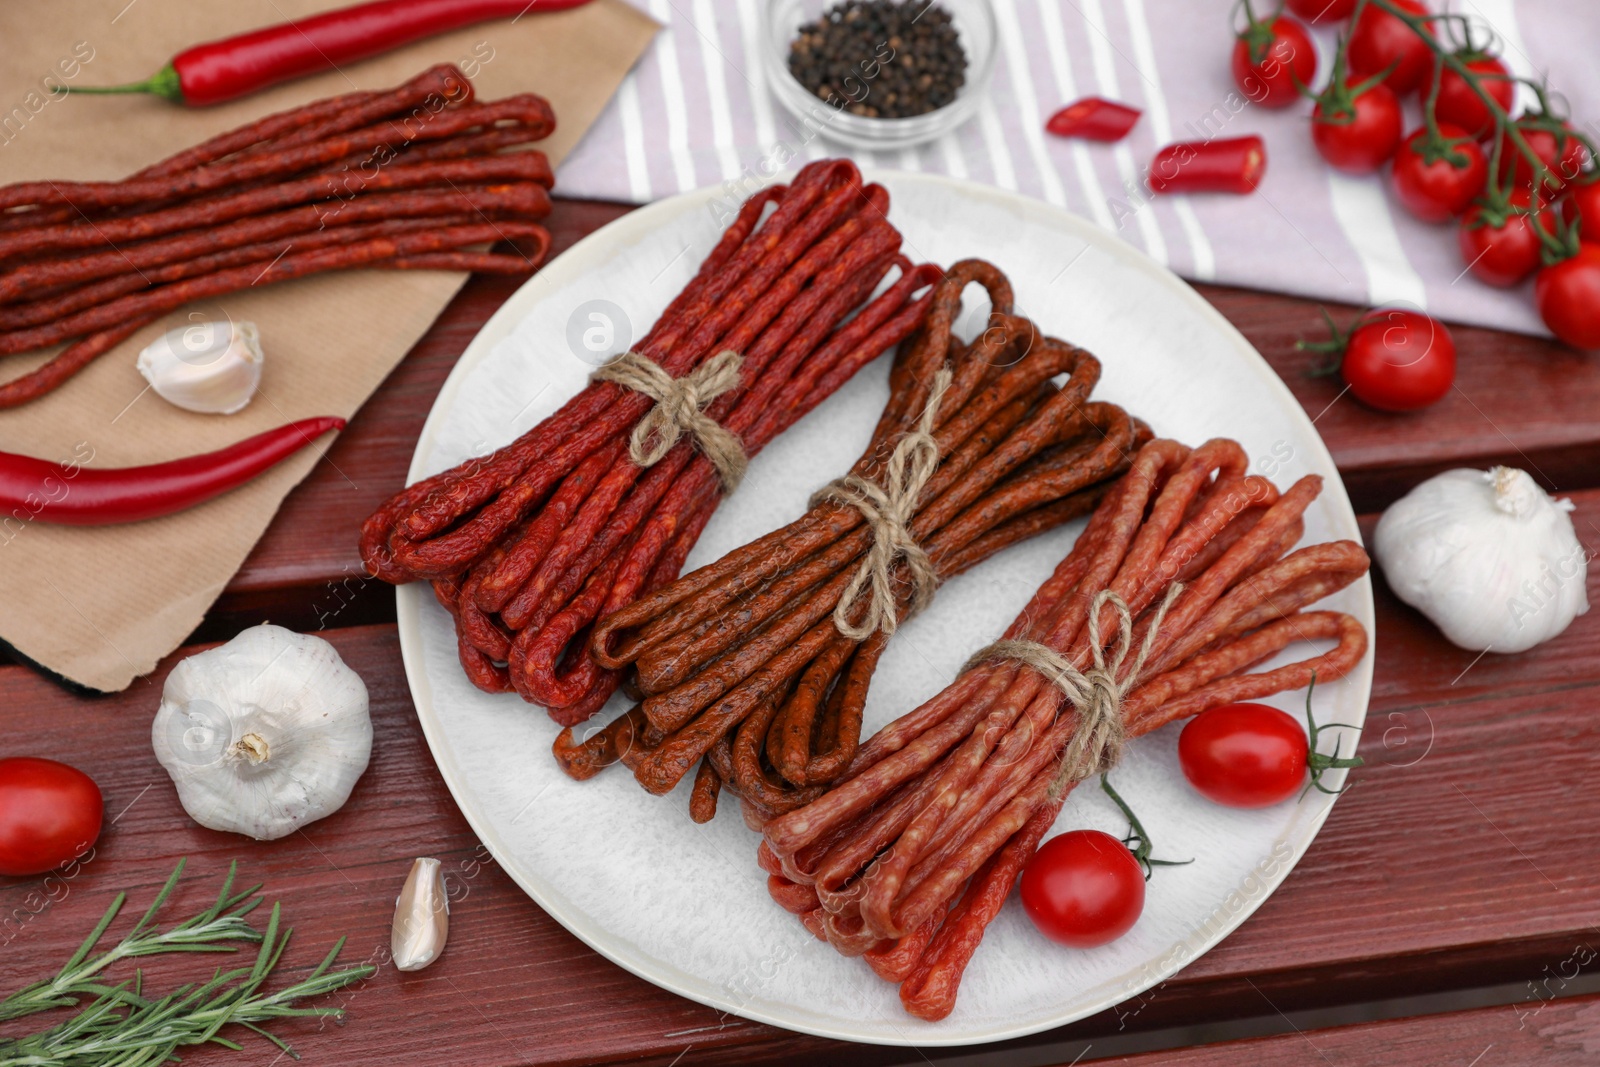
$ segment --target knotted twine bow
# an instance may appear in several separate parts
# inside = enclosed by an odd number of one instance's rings
[[[932,432],[935,416],[953,377],[949,366],[940,367],[915,430],[904,435],[889,457],[883,487],[853,473],[815,492],[810,505],[833,501],[859,510],[873,531],[873,543],[842,595],[832,616],[836,628],[843,637],[862,642],[876,630],[892,636],[899,622],[892,573],[895,562],[903,558],[913,580],[913,595],[905,618],[910,619],[930,602],[940,580],[926,552],[912,537],[909,530],[922,490],[940,463],[939,449]],[[849,616],[858,598],[870,583],[872,596],[861,624],[852,626]]]
[[[661,366],[639,353],[627,351],[591,374],[592,380],[610,381],[656,400],[654,407],[635,425],[630,438],[630,459],[643,469],[654,465],[670,451],[686,432],[716,469],[727,494],[739,485],[749,462],[739,437],[703,413],[702,408],[740,383],[741,355],[724,349],[681,378],[672,378]]]
[[[1063,753],[1047,794],[1052,802],[1059,799],[1071,785],[1110,769],[1119,761],[1126,736],[1120,701],[1135,687],[1165,615],[1183,589],[1181,582],[1170,585],[1154,616],[1124,681],[1116,681],[1133,642],[1133,622],[1129,607],[1120,595],[1107,588],[1094,597],[1087,621],[1093,666],[1086,672],[1079,672],[1068,659],[1046,644],[1027,640],[998,640],[972,656],[962,668],[963,672],[985,661],[1013,659],[1033,668],[1059,688],[1080,716],[1080,723]],[[1110,603],[1118,620],[1118,638],[1109,661],[1106,657],[1100,627],[1101,608]]]

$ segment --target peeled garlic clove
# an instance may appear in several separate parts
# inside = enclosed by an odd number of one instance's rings
[[[449,907],[441,863],[436,858],[418,858],[414,862],[396,903],[391,935],[391,956],[400,971],[416,971],[427,967],[441,955],[448,937]]]
[[[199,413],[231,414],[245,408],[260,384],[263,362],[257,326],[251,322],[204,322],[176,328],[156,339],[140,353],[136,366],[157,394],[180,408]]]
[[[278,839],[341,808],[368,763],[373,739],[366,686],[326,640],[265,624],[248,628],[226,644],[185,658],[169,673],[151,729],[154,753],[175,783],[182,806],[200,825],[264,840]]]

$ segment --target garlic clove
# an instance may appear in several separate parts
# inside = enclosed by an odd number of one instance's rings
[[[157,338],[139,354],[136,367],[159,396],[182,409],[200,413],[231,414],[247,406],[260,384],[264,360],[257,326],[251,322],[207,322],[176,328]]]
[[[440,860],[433,858],[417,858],[413,864],[396,903],[391,934],[391,956],[400,971],[418,971],[428,966],[441,955],[447,941],[449,924],[449,903]]]
[[[340,809],[371,758],[372,731],[366,686],[327,641],[268,624],[247,628],[227,644],[187,657],[169,673],[150,732],[155,755],[171,776],[185,810],[202,826],[271,841]]]

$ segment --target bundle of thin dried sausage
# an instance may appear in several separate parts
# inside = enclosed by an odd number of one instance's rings
[[[907,1010],[926,1019],[944,1018],[953,1007],[962,972],[1021,870],[1053,822],[1071,783],[1058,777],[1065,750],[1081,726],[1079,709],[1035,666],[1004,658],[973,663],[941,694],[882,729],[858,749],[843,780],[815,802],[767,821],[760,856],[773,897],[844,954],[863,955],[878,974],[897,983]],[[1301,539],[1303,513],[1321,489],[1320,478],[1306,476],[1281,495],[1267,479],[1248,474],[1245,452],[1232,440],[1213,440],[1193,450],[1159,438],[1144,447],[1098,509],[1071,551],[1008,630],[1005,638],[1048,646],[1081,672],[1090,668],[1118,628],[1107,590],[1124,601],[1130,628],[1123,647],[1147,648],[1141,668],[1117,659],[1109,670],[1126,690],[1120,706],[1122,726],[1130,739],[1209,708],[1339,678],[1357,666],[1368,644],[1362,625],[1346,614],[1301,609],[1357,580],[1369,567],[1362,547],[1346,540],[1289,550]],[[1297,642],[1335,641],[1331,651],[1254,675],[1249,670]],[[1102,613],[1091,626],[1091,603]]]
[[[555,753],[566,772],[582,779],[621,759],[649,792],[664,794],[699,765],[690,811],[697,822],[711,818],[722,787],[736,794],[756,821],[814,800],[855,758],[867,688],[891,634],[938,580],[956,575],[1009,545],[1088,513],[1149,432],[1118,407],[1088,400],[1101,368],[1088,352],[1041,334],[1031,321],[1012,313],[1012,290],[1004,275],[990,264],[971,259],[955,265],[941,282],[924,328],[898,355],[890,376],[891,397],[868,447],[843,483],[852,493],[823,492],[803,517],[601,620],[591,640],[591,655],[608,669],[632,668],[643,703],[599,732],[580,741],[570,729],[556,740]],[[967,345],[951,329],[970,283],[984,286],[993,308],[988,329]],[[905,485],[908,444],[929,449],[921,485]],[[889,566],[881,554],[887,537],[900,547]]]
[[[550,239],[538,220],[548,214],[552,173],[543,152],[503,152],[547,137],[556,123],[547,101],[530,93],[478,104],[464,75],[449,64],[431,69],[392,91],[351,93],[279,113],[208,140],[118,182],[23,182],[0,188],[0,355],[28,352],[71,341],[59,355],[35,371],[0,385],[0,408],[22,404],[47,392],[145,325],[185,303],[319,272],[360,267],[526,273],[538,266]],[[507,239],[527,246],[500,253],[475,250]]]
[[[619,684],[619,672],[598,667],[584,651],[593,621],[674,579],[725,489],[726,471],[687,438],[640,463],[641,433],[667,404],[613,380],[594,381],[538,426],[504,448],[412,485],[383,505],[363,526],[362,555],[371,573],[392,582],[428,579],[457,622],[459,656],[474,684],[491,691],[516,691],[564,724],[580,722],[602,706]],[[912,333],[926,314],[937,267],[912,265],[900,252],[901,236],[887,221],[888,195],[844,159],[809,164],[790,185],[770,187],[750,198],[695,275],[625,362],[674,382],[738,367],[689,417],[709,419],[751,456],[871,361]]]

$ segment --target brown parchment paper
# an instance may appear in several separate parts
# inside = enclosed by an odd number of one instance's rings
[[[479,25],[217,107],[190,110],[155,97],[51,95],[55,85],[110,85],[143,79],[188,45],[342,5],[338,0],[51,0],[0,5],[0,180],[117,178],[213,134],[274,111],[336,93],[393,86],[436,62],[453,61],[469,74],[482,100],[532,90],[552,100],[559,130],[541,146],[557,162],[592,123],[659,27],[622,0],[596,0],[583,7]],[[318,415],[351,416],[438,315],[465,280],[465,274],[364,271],[323,275],[269,286],[183,309],[141,332],[44,399],[0,414],[0,449],[58,460],[92,455],[85,465],[117,468],[209,451],[291,420]],[[286,493],[324,458],[331,435],[246,486],[190,511],[148,522],[114,527],[64,527],[17,515],[0,515],[0,636],[25,655],[81,684],[106,692],[123,689],[190,634],[266,528]],[[149,392],[135,368],[136,353],[160,333],[191,320],[226,318],[258,323],[266,356],[261,389],[246,410],[228,417],[186,413]],[[0,381],[27,372],[47,356],[0,357]]]

